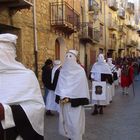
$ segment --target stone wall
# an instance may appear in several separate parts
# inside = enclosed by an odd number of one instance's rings
[[[35,63],[34,44],[34,33],[33,14],[33,9],[32,7],[29,9],[23,9],[18,11],[14,10],[9,12],[9,10],[5,8],[0,10],[0,24],[10,25],[11,26],[16,27],[16,31],[15,29],[11,30],[9,30],[9,32],[17,34],[19,38],[18,41],[17,48],[18,56],[18,60],[22,62],[25,66],[33,70],[35,70]],[[58,37],[62,37],[65,42],[66,46],[65,50],[68,50],[69,48],[73,48],[73,35],[72,35],[68,38],[61,34],[56,33],[51,27],[50,24],[50,4],[48,1],[44,0],[37,0],[36,7],[36,20],[37,38],[38,58],[38,62],[37,60],[38,66],[38,70],[39,80],[41,84],[41,69],[44,64],[44,63],[47,58],[51,58],[54,59],[55,57],[55,42]],[[75,46],[78,46],[78,38],[76,36],[76,41],[77,45]]]

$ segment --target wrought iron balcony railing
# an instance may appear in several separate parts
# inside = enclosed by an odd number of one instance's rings
[[[109,30],[118,30],[118,21],[112,18],[108,18],[108,26]]]
[[[98,43],[100,40],[100,38],[101,34],[99,30],[95,28],[93,28],[93,40],[97,41]]]
[[[108,4],[109,8],[113,9],[111,10],[117,11],[118,9],[118,4],[117,0],[109,0]]]
[[[123,34],[126,35],[127,30],[125,26],[123,25],[119,25],[118,27],[118,31]]]
[[[92,27],[92,25],[91,25],[87,22],[83,22],[80,27],[79,37],[82,42],[87,43],[87,42],[92,43],[98,43],[100,40],[100,31]]]
[[[66,2],[54,2],[50,4],[51,18],[51,26],[57,31],[62,32],[68,35],[70,35],[75,32],[79,31],[80,15]]]
[[[117,41],[115,38],[109,38],[109,49],[115,50],[116,49]]]
[[[134,14],[134,3],[130,2],[128,2],[127,5],[126,10],[127,8],[127,10],[130,14]]]
[[[100,9],[99,6],[99,5],[95,0],[90,0],[89,2],[89,4],[88,8],[89,6],[89,11],[93,11],[96,15],[99,11]]]
[[[124,8],[120,7],[118,11],[118,15],[121,19],[125,19],[125,12]]]
[[[129,41],[128,39],[127,46],[128,47],[137,47],[138,46],[138,42],[134,40],[130,39]]]
[[[0,0],[0,7],[7,7],[11,9],[17,9],[17,10],[29,8],[33,5],[33,0]]]
[[[136,25],[134,20],[126,20],[125,23],[127,27],[133,30],[137,29],[136,28]]]

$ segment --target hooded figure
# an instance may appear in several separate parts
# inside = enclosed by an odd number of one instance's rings
[[[77,63],[77,56],[78,52],[75,50],[69,50],[67,54],[66,53],[65,61],[60,72],[57,85],[55,92],[56,96],[57,94],[56,102],[60,104],[59,121],[59,130],[60,134],[69,138],[72,140],[82,140],[82,135],[84,134],[85,128],[85,113],[83,105],[85,105],[89,103],[89,91],[88,84],[85,72],[83,68]]]
[[[112,98],[115,94],[115,84],[117,83],[118,77],[117,70],[116,66],[112,63],[112,58],[108,58],[107,61],[108,64],[111,70],[113,77],[112,90]]]
[[[53,66],[51,74],[51,89],[49,89],[48,95],[46,99],[46,108],[47,110],[46,115],[53,115],[51,112],[51,110],[55,111],[59,110],[58,109],[57,105],[55,101],[56,96],[54,92],[56,87],[60,71],[61,63],[61,61],[60,60],[56,60],[53,62]]]
[[[30,140],[32,139],[43,140],[44,126],[44,112],[45,108],[43,100],[38,82],[34,73],[30,70],[24,67],[22,64],[15,60],[16,56],[16,51],[15,46],[17,38],[17,36],[12,34],[0,34],[0,122],[1,120],[0,127],[0,140],[16,140],[20,137],[21,139]]]
[[[100,107],[99,113],[102,114],[103,114],[103,105],[108,105],[111,100],[112,100],[111,89],[111,85],[113,81],[112,76],[111,70],[107,63],[105,62],[103,54],[99,54],[98,59],[97,57],[97,62],[92,66],[91,73],[91,79],[94,81],[98,81],[98,82],[102,81],[106,81],[107,83],[107,87],[106,100],[96,101],[98,100],[93,100],[93,104],[95,105],[94,111],[93,111],[92,115],[98,114],[98,110],[96,110]]]

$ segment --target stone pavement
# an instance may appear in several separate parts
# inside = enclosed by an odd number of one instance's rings
[[[136,81],[134,85],[135,85],[135,92],[136,94],[134,98],[133,93],[132,86],[130,87],[128,96],[124,95],[121,94],[121,90],[119,87],[116,91],[115,98],[114,96],[113,101],[109,106],[105,107],[103,115],[91,116],[91,114],[92,110],[90,108],[86,109],[86,131],[84,137],[83,135],[83,140],[140,140],[140,81]],[[51,117],[47,116],[45,119],[45,139],[43,140],[67,140],[67,138],[65,138],[59,135],[58,130],[58,115],[56,112],[55,116]]]

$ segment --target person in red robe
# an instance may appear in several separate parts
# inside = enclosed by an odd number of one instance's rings
[[[131,84],[132,84],[133,80],[134,70],[132,64],[131,66],[131,62],[125,61],[122,66],[121,73],[121,83],[122,91],[123,95],[128,95],[128,89]]]

